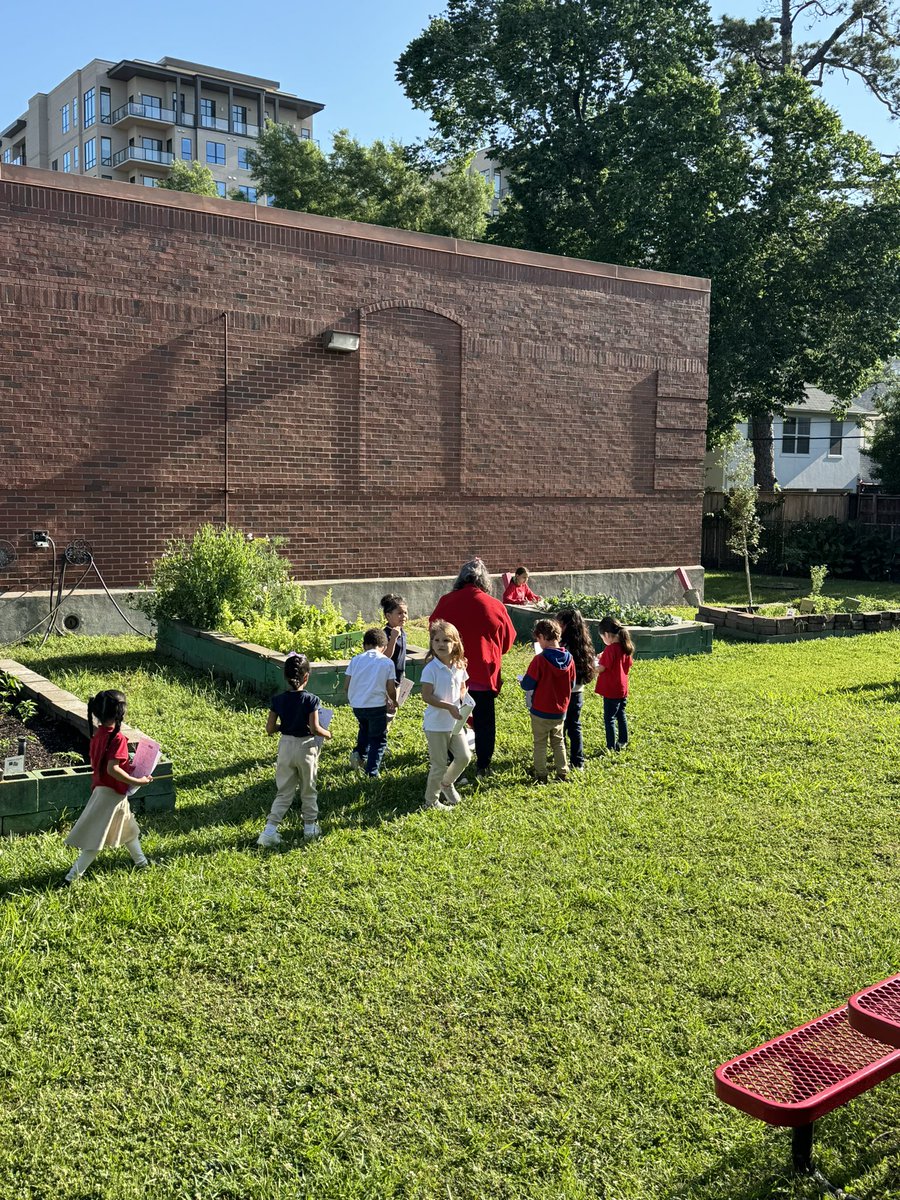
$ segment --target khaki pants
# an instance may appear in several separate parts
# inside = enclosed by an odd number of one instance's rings
[[[557,777],[564,778],[569,774],[564,735],[564,715],[557,718],[544,718],[532,714],[531,719],[534,742],[534,768],[536,777],[546,779],[549,773],[548,748],[552,751],[554,767]]]
[[[428,746],[430,767],[427,779],[425,795],[426,803],[432,803],[439,800],[441,787],[453,785],[471,760],[471,754],[464,730],[454,734],[449,731],[436,731],[424,730]],[[452,754],[452,761],[448,766],[448,752]]]
[[[268,817],[268,824],[277,827],[293,803],[299,785],[302,817],[305,824],[316,822],[318,815],[316,783],[319,749],[314,736],[297,737],[283,734],[280,739],[277,757],[275,777],[277,792]]]

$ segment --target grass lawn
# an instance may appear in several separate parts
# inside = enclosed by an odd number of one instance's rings
[[[713,655],[636,664],[632,679],[632,747],[623,761],[594,758],[573,783],[534,790],[523,779],[531,745],[523,703],[514,685],[502,693],[497,775],[450,813],[420,812],[426,760],[419,699],[413,698],[393,726],[387,775],[368,790],[346,763],[355,721],[341,708],[319,772],[324,839],[303,849],[298,814],[288,819],[284,853],[252,847],[273,794],[274,741],[262,735],[265,707],[208,679],[156,661],[144,640],[69,638],[10,653],[83,697],[99,687],[122,686],[130,700],[128,720],[161,740],[177,766],[178,812],[144,820],[144,846],[162,865],[135,875],[124,851],[105,854],[75,889],[52,889],[73,858],[58,832],[0,843],[0,1070],[0,1196],[14,1200],[284,1200],[474,1200],[536,1196],[562,1200],[800,1200],[816,1193],[788,1176],[789,1137],[715,1101],[711,1073],[717,1063],[842,1003],[852,991],[899,970],[900,633],[774,646],[717,643]],[[900,1198],[900,1077],[824,1119],[819,1132],[821,1166],[860,1200]],[[590,696],[585,713],[589,751],[601,745],[599,704]],[[506,661],[510,681],[527,659],[518,649]]]
[[[780,576],[758,575],[754,572],[751,579],[755,603],[784,602],[803,597],[809,594],[810,586],[809,576]],[[744,572],[718,571],[706,571],[705,576],[704,597],[707,603],[740,605],[748,603]],[[824,595],[840,597],[861,595],[886,600],[900,602],[900,583],[888,581],[877,582],[827,577],[821,590]]]

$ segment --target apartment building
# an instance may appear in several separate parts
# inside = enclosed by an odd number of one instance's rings
[[[281,90],[279,82],[164,56],[157,63],[136,59],[113,62],[96,58],[46,93],[38,93],[29,102],[28,111],[0,131],[0,156],[3,162],[152,186],[165,177],[175,160],[197,161],[210,167],[221,196],[239,190],[249,202],[266,203],[254,188],[246,158],[267,118],[293,127],[300,137],[312,138],[312,117],[325,106]]]
[[[484,177],[491,189],[490,211],[493,216],[500,211],[501,203],[508,191],[508,180],[499,163],[489,157],[487,149],[480,149],[475,154],[469,167],[470,173],[479,173]]]

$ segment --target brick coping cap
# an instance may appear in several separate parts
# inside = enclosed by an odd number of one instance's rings
[[[638,282],[704,293],[711,290],[710,279],[628,267],[443,237],[246,203],[237,210],[235,201],[157,189],[142,188],[132,184],[35,168],[0,164],[0,180],[68,192],[191,211],[227,218],[298,229],[455,255],[630,282]]]

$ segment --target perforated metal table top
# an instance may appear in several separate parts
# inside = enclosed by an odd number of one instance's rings
[[[848,1005],[850,1025],[864,1034],[900,1048],[900,974],[861,991],[850,998]]]

